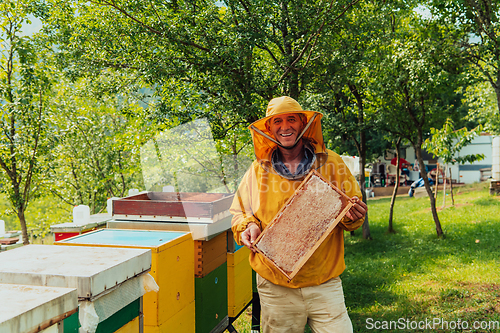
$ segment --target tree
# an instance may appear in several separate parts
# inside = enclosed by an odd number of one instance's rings
[[[105,209],[108,197],[124,197],[130,188],[144,188],[140,165],[140,152],[138,148],[154,134],[158,127],[155,123],[146,117],[139,117],[146,112],[128,94],[117,94],[111,90],[96,97],[93,90],[99,85],[106,85],[105,81],[96,82],[80,79],[73,83],[62,79],[57,86],[57,96],[53,99],[58,111],[58,117],[53,125],[57,131],[58,143],[54,150],[54,168],[52,174],[52,181],[49,187],[51,193],[63,201],[73,206],[81,204],[88,205],[92,214],[98,213]],[[102,87],[97,89],[102,93]]]
[[[387,55],[384,60],[377,64],[377,79],[372,81],[373,85],[371,91],[376,92],[377,103],[380,107],[381,124],[385,124],[385,128],[395,135],[407,139],[413,146],[424,181],[426,190],[430,199],[431,209],[438,237],[444,235],[439,219],[428,179],[425,174],[426,170],[421,151],[426,132],[433,126],[442,124],[446,118],[456,112],[459,99],[455,91],[460,82],[462,68],[460,67],[459,49],[453,39],[444,37],[456,32],[453,27],[439,25],[414,18],[411,24],[407,23],[395,29],[393,38],[379,50]]]
[[[324,50],[323,39],[329,38],[342,28],[341,18],[360,0],[324,1],[253,1],[229,0],[222,3],[206,1],[178,1],[171,3],[159,1],[140,2],[124,0],[120,1],[98,0],[69,3],[59,0],[46,0],[53,12],[45,17],[49,23],[46,30],[60,46],[61,65],[70,74],[95,77],[111,71],[126,73],[144,87],[150,88],[157,107],[151,113],[170,127],[177,122],[186,123],[196,118],[208,118],[218,148],[233,153],[233,160],[238,160],[242,142],[247,142],[246,126],[261,117],[268,101],[277,95],[288,95],[300,101],[323,59],[331,57],[331,53]]]
[[[52,84],[54,80],[50,66],[51,62],[43,48],[37,44],[35,39],[21,36],[23,24],[29,23],[27,16],[30,11],[29,6],[23,1],[5,1],[0,4],[1,29],[0,88],[1,129],[0,136],[0,165],[2,169],[4,178],[1,190],[5,192],[21,224],[24,245],[29,243],[25,214],[26,209],[29,203],[36,195],[50,166],[50,160],[49,155],[52,144],[49,123],[52,117],[52,113],[50,101]]]
[[[366,204],[366,200],[364,168],[366,164],[367,147],[366,142],[366,132],[370,129],[371,124],[365,120],[364,100],[364,96],[354,84],[345,86],[343,91],[341,86],[340,90],[335,92],[328,92],[324,94],[315,96],[316,100],[314,104],[316,109],[323,111],[326,115],[324,123],[326,128],[333,129],[341,135],[345,135],[354,145],[356,150],[356,155],[360,157],[358,182],[362,193],[363,200]],[[371,239],[371,235],[369,227],[369,220],[367,213],[363,227],[363,239]]]
[[[314,83],[309,90],[314,94],[311,98],[326,115],[325,120],[328,124],[333,135],[348,139],[355,148],[356,153],[359,158],[359,182],[365,203],[366,199],[364,173],[364,169],[369,157],[375,152],[381,153],[386,147],[386,142],[378,127],[378,118],[376,114],[373,101],[370,81],[374,80],[374,63],[381,61],[377,51],[384,42],[394,23],[394,12],[402,16],[411,11],[415,4],[411,1],[397,2],[392,3],[380,2],[364,2],[358,5],[345,15],[342,28],[327,39],[323,40],[324,45],[323,50],[329,54],[333,52],[334,56],[322,58],[323,69],[315,79]],[[363,226],[363,238],[370,238],[369,222],[367,217]]]
[[[469,37],[462,40],[462,45],[469,61],[477,68],[494,89],[497,97],[497,109],[500,109],[500,70],[498,66],[500,62],[499,28],[498,17],[500,2],[493,0],[467,0],[463,1],[449,0],[429,0],[428,4],[435,15],[433,19],[443,21],[447,20],[457,24]]]
[[[361,3],[344,16],[342,28],[337,31],[331,31],[327,38],[321,40],[321,49],[325,54],[321,59],[321,67],[309,88],[310,94],[309,100],[311,105],[325,114],[325,128],[334,136],[340,136],[346,138],[355,148],[356,154],[359,158],[359,177],[358,182],[361,189],[363,200],[366,204],[364,169],[367,162],[367,137],[374,124],[371,120],[371,114],[367,100],[366,81],[369,74],[368,65],[371,60],[373,42],[376,38],[380,24],[373,18],[386,7],[382,4]],[[368,214],[363,225],[363,238],[371,239]],[[333,52],[333,56],[326,56]]]
[[[494,134],[500,134],[500,115],[498,111],[495,92],[491,85],[487,82],[481,82],[467,86],[464,90],[464,102],[468,104],[470,108],[467,119],[472,122],[474,127],[478,123],[482,124],[484,131]],[[467,128],[471,128],[468,124]]]
[[[445,207],[446,201],[446,182],[448,166],[449,164],[453,165],[457,163],[461,164],[470,163],[484,159],[484,154],[473,154],[458,156],[458,154],[462,148],[469,144],[473,139],[481,130],[481,125],[469,131],[466,127],[456,130],[455,131],[453,119],[448,118],[442,128],[442,129],[431,128],[431,132],[432,138],[426,139],[423,145],[424,148],[435,156],[441,158],[445,164],[443,197],[443,208]]]
[[[163,113],[174,112],[170,106],[171,92],[176,94],[180,91],[192,92],[211,102],[203,105],[204,116],[223,128],[223,133],[238,123],[248,124],[258,119],[269,100],[277,95],[288,95],[298,100],[314,75],[319,58],[330,55],[320,49],[321,41],[330,31],[340,29],[335,23],[360,0],[327,1],[303,1],[283,2],[227,0],[220,6],[214,2],[206,1],[164,3],[160,1],[143,2],[98,0],[77,2],[72,6],[65,1],[49,1],[54,11],[50,17],[51,24],[48,29],[59,43],[67,66],[68,58],[75,62],[76,66],[71,66],[71,72],[78,68],[78,74],[94,74],[105,69],[114,69],[128,72],[149,87],[163,100]]]
[[[388,225],[388,232],[391,233],[395,233],[395,231],[393,227],[393,212],[398,190],[399,189],[400,175],[399,173],[401,161],[400,160],[400,151],[401,141],[402,141],[401,137],[399,137],[392,141],[395,149],[396,167],[396,180],[391,199],[389,216]]]
[[[461,29],[464,37],[460,39],[465,58],[476,70],[470,70],[472,75],[481,81],[486,82],[492,87],[495,95],[495,112],[488,114],[484,119],[488,127],[495,133],[500,133],[497,126],[500,122],[500,23],[500,2],[496,0],[428,0],[429,8],[433,11],[435,20],[451,22]],[[491,121],[492,126],[488,126]]]

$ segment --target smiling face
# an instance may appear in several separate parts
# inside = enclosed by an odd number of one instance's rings
[[[300,134],[304,127],[304,123],[299,114],[295,113],[289,113],[287,114],[282,114],[275,116],[270,119],[269,125],[269,129],[277,141],[278,141],[285,147],[291,147],[295,142],[297,138]]]

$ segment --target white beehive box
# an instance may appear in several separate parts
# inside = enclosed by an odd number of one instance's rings
[[[50,245],[27,245],[13,250],[0,253],[0,283],[9,283],[44,286],[77,288],[79,299],[91,300],[132,278],[150,270],[151,266],[151,251],[146,249],[105,248],[89,247],[65,247]]]
[[[77,311],[78,307],[78,298],[76,289],[72,288],[64,288],[33,286],[10,284],[0,284],[0,297],[2,304],[0,314],[0,332],[37,332],[40,330],[49,329]]]

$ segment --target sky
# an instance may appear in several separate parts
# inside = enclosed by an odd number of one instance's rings
[[[432,15],[429,9],[426,7],[422,5],[420,5],[414,10],[418,13],[424,18],[431,18],[432,16]]]
[[[29,18],[29,19],[31,22],[31,24],[24,24],[22,28],[23,33],[22,34],[22,35],[27,36],[29,36],[39,31],[42,27],[42,23],[38,18],[34,18],[36,17],[30,15]]]

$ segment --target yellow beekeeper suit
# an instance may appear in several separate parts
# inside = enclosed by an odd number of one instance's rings
[[[281,208],[292,195],[304,177],[297,179],[287,179],[279,175],[272,167],[271,156],[279,143],[274,138],[266,126],[266,122],[274,115],[286,113],[303,113],[307,118],[307,124],[298,139],[302,138],[308,147],[314,151],[315,158],[311,166],[336,186],[344,190],[349,197],[357,196],[361,199],[361,193],[357,182],[348,169],[339,155],[325,148],[321,127],[322,113],[311,111],[304,111],[292,98],[279,98],[272,101],[269,105],[266,113],[266,117],[255,122],[249,126],[253,140],[256,158],[242,180],[230,210],[233,215],[232,228],[236,242],[242,245],[240,236],[250,222],[255,222],[261,230],[265,229]],[[310,286],[319,285],[341,274],[345,270],[343,230],[352,231],[362,225],[364,218],[354,221],[345,217],[317,249],[293,279],[289,283],[285,276],[271,263],[260,254],[251,252],[249,260],[252,267],[259,275],[275,284],[291,288],[301,288]]]

